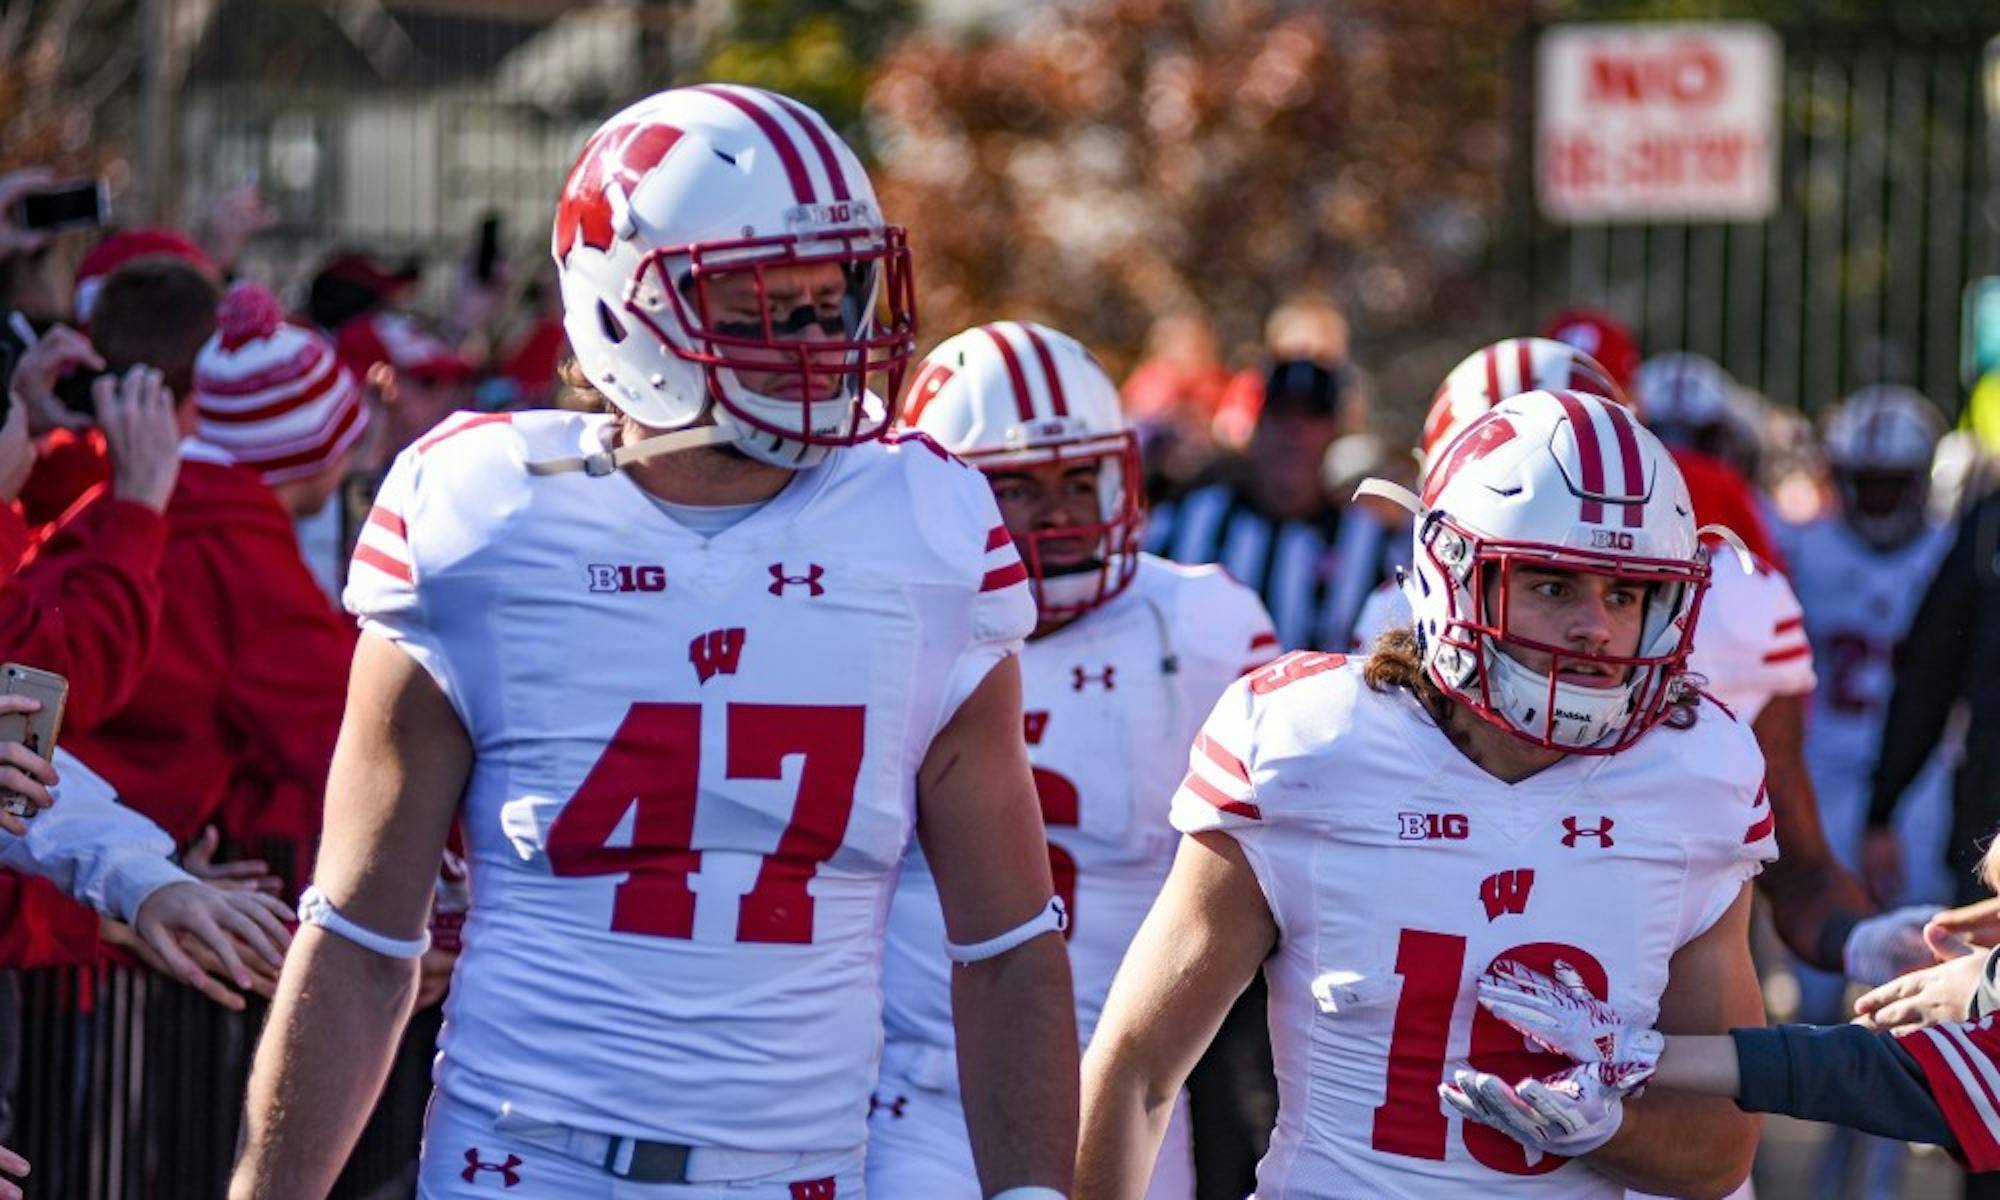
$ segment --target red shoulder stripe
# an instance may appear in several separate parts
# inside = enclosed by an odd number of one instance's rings
[[[407,540],[407,531],[406,524],[400,516],[376,504],[371,510],[366,523],[382,528],[399,539]]]
[[[1261,820],[1261,811],[1255,804],[1230,798],[1198,775],[1191,772],[1183,780],[1183,788],[1219,810],[1251,819]]]
[[[1238,758],[1204,733],[1199,733],[1194,741],[1195,748],[1205,755],[1209,760],[1233,777],[1247,784],[1251,781],[1246,765]]]
[[[418,442],[416,448],[419,454],[425,453],[436,445],[469,429],[484,425],[498,423],[509,424],[512,419],[512,413],[488,413],[470,416]]]
[[[1017,561],[1005,566],[988,571],[983,578],[980,589],[981,593],[993,591],[1026,581],[1028,577],[1027,569],[1021,562]]]
[[[1811,655],[1811,646],[1803,643],[1789,648],[1767,652],[1763,655],[1762,660],[1765,665],[1772,665]]]
[[[988,532],[985,549],[989,552],[1011,544],[1011,537],[1004,524],[995,527]]]
[[[407,584],[413,583],[413,572],[409,565],[365,543],[356,546],[353,557],[354,562],[368,565]]]

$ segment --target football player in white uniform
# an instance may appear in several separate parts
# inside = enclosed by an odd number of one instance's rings
[[[1840,501],[1837,512],[1780,534],[1823,686],[1814,695],[1804,750],[1828,841],[1846,868],[1859,872],[1872,776],[1893,679],[1891,656],[1915,615],[1923,588],[1951,543],[1951,528],[1929,517],[1929,468],[1942,425],[1928,399],[1906,387],[1876,384],[1843,400],[1826,422],[1822,444]],[[1926,918],[1953,896],[1943,857],[1949,822],[1949,764],[1937,753],[1913,783],[1898,811],[1892,860],[1905,867],[1899,889],[1877,884],[1878,899],[1887,904],[1922,905],[1915,911]],[[1839,1192],[1855,1158],[1861,1158],[1868,1196],[1896,1196],[1904,1157],[1898,1144],[1843,1128],[1834,1131],[1818,1169],[1819,1191]],[[1836,1025],[1847,1019],[1843,976],[1802,969],[1800,1021]]]
[[[1567,1069],[1476,1007],[1474,985],[1492,960],[1510,956],[1549,971],[1559,957],[1598,995],[1669,1028],[1714,1032],[1763,1019],[1747,938],[1751,877],[1776,854],[1757,744],[1745,724],[1688,686],[1684,672],[1709,571],[1684,485],[1666,450],[1618,405],[1579,392],[1532,392],[1505,400],[1469,425],[1414,496],[1413,630],[1392,633],[1368,659],[1293,653],[1230,688],[1198,736],[1171,816],[1185,836],[1169,880],[1122,967],[1085,1060],[1080,1195],[1134,1197],[1176,1087],[1251,972],[1265,970],[1281,1103],[1271,1151],[1259,1166],[1259,1196],[1458,1196],[1501,1185],[1526,1196],[1618,1197],[1627,1185],[1680,1195],[1721,1195],[1747,1175],[1757,1122],[1730,1104],[1652,1095],[1625,1103],[1615,1087],[1546,1082],[1564,1121],[1530,1122],[1513,1082]]]
[[[1785,576],[1760,558],[1744,571],[1734,556],[1726,554],[1716,562],[1689,666],[1704,690],[1752,728],[1766,761],[1766,778],[1782,857],[1758,876],[1757,886],[1770,903],[1776,928],[1793,952],[1813,964],[1874,984],[1930,962],[1914,914],[1871,915],[1875,907],[1861,881],[1836,858],[1827,843],[1804,754],[1806,711],[1817,684],[1802,609]],[[1479,414],[1510,394],[1535,388],[1581,390],[1626,404],[1626,398],[1604,369],[1580,349],[1548,339],[1516,338],[1494,343],[1466,358],[1441,384],[1426,422],[1419,456],[1428,468]],[[1357,652],[1387,628],[1409,622],[1409,603],[1400,589],[1386,588],[1371,596],[1357,624]]]
[[[397,457],[357,551],[346,600],[363,623],[314,887],[255,1067],[234,1197],[322,1196],[342,1165],[410,1007],[436,866],[452,821],[462,822],[472,898],[447,1011],[418,1186],[419,1196],[828,1200],[862,1196],[866,1108],[881,1039],[879,967],[892,878],[914,828],[937,878],[950,954],[973,1153],[989,1196],[1060,1198],[1073,1170],[1076,1044],[1068,965],[1021,728],[1016,650],[1034,623],[1033,599],[984,478],[921,437],[882,441],[887,415],[866,379],[899,375],[915,334],[904,231],[883,223],[860,163],[820,117],[788,98],[741,86],[698,86],[662,92],[616,115],[591,138],[565,184],[553,238],[571,348],[609,415],[553,411],[459,416]]]
[[[1088,1040],[1118,965],[1166,876],[1177,838],[1166,818],[1187,746],[1228,684],[1276,655],[1278,638],[1259,598],[1216,566],[1183,567],[1138,551],[1142,513],[1137,442],[1120,413],[1117,389],[1083,346],[1060,332],[1028,323],[998,322],[966,331],[939,345],[916,374],[905,420],[984,472],[1029,575],[1040,617],[1021,657],[1026,738],[1048,836],[1051,869],[1070,910],[1069,942],[1080,1038]],[[912,849],[893,897],[884,972],[886,1042],[883,1074],[872,1103],[867,1175],[874,1196],[980,1200],[960,1098],[950,1006],[951,967],[943,952],[937,892],[923,853]],[[1190,1200],[1194,1190],[1185,1103],[1177,1108],[1148,1195],[1159,1200]]]

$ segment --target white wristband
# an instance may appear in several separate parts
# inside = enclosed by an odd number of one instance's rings
[[[369,930],[344,917],[316,886],[311,886],[302,894],[297,911],[301,923],[315,925],[385,957],[404,959],[420,958],[429,948],[431,939],[428,931],[418,938],[396,939]]]
[[[1038,1186],[1022,1186],[1007,1189],[994,1195],[990,1200],[1069,1200],[1064,1194],[1056,1189]]]
[[[1047,932],[1060,932],[1068,928],[1067,909],[1059,896],[1052,896],[1045,906],[1026,922],[993,938],[971,944],[946,943],[946,953],[955,963],[968,964],[995,957]],[[1021,1189],[1011,1189],[1007,1196]]]

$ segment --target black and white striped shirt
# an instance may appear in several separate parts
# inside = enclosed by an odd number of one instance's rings
[[[1275,522],[1227,483],[1218,483],[1156,506],[1149,515],[1145,550],[1185,564],[1220,563],[1234,577],[1257,591],[1269,610],[1284,649],[1347,650],[1355,619],[1367,594],[1409,560],[1407,538],[1385,526],[1376,514],[1362,506],[1331,510],[1314,519]]]

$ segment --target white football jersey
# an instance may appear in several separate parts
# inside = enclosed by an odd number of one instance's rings
[[[1169,801],[1183,772],[1185,752],[1206,714],[1231,681],[1277,654],[1277,637],[1260,599],[1216,566],[1185,567],[1146,554],[1127,590],[1053,634],[1027,643],[1021,657],[1026,738],[1047,828],[1052,872],[1070,911],[1069,946],[1081,1041],[1088,1042],[1119,962],[1166,878],[1178,839],[1167,819]],[[883,977],[887,1037],[949,1049],[954,1046],[948,957],[936,884],[914,842],[893,899]]]
[[[1183,832],[1224,831],[1242,846],[1280,930],[1277,948],[1265,965],[1280,1104],[1271,1150],[1258,1169],[1258,1196],[1470,1196],[1497,1186],[1539,1197],[1622,1197],[1623,1187],[1583,1166],[1530,1152],[1495,1129],[1463,1122],[1439,1103],[1436,1087],[1466,1065],[1514,1079],[1565,1068],[1566,1060],[1525,1050],[1522,1037],[1476,1004],[1475,981],[1496,958],[1514,957],[1545,972],[1561,957],[1636,1025],[1654,1022],[1673,954],[1716,922],[1775,850],[1760,754],[1747,726],[1706,701],[1691,730],[1657,729],[1617,756],[1571,756],[1513,786],[1497,780],[1460,753],[1405,691],[1375,692],[1362,679],[1361,660],[1330,654],[1290,654],[1228,689],[1198,738],[1171,816]]]
[[[1784,575],[1760,560],[1754,572],[1746,574],[1733,554],[1725,552],[1716,556],[1711,583],[1698,618],[1688,669],[1704,678],[1703,689],[1742,719],[1751,723],[1772,698],[1808,693],[1815,687],[1812,652],[1807,642],[1800,605]],[[1382,631],[1411,622],[1411,607],[1399,584],[1384,582],[1365,601],[1356,622],[1350,649],[1365,656]]]
[[[674,521],[626,474],[529,476],[524,463],[601,450],[607,417],[549,411],[458,417],[396,459],[356,551],[346,601],[368,629],[394,640],[436,678],[470,735],[476,759],[461,807],[472,895],[440,1049],[441,1087],[574,1128],[662,1141],[771,1152],[859,1147],[880,1043],[879,949],[894,873],[914,824],[914,777],[933,737],[991,666],[1016,650],[1035,619],[1026,577],[982,476],[920,437],[856,446],[796,475],[779,495],[734,526],[707,539]]]
[[[1905,545],[1884,553],[1872,549],[1835,517],[1788,529],[1785,544],[1821,684],[1815,692],[1804,748],[1829,843],[1842,861],[1856,867],[1884,721],[1893,683],[1893,648],[1909,629],[1926,586],[1952,541],[1949,526],[1929,526]],[[1954,882],[1943,856],[1950,826],[1950,751],[1940,748],[1911,783],[1898,806],[1895,825],[1903,843],[1906,893],[1897,900],[1912,902],[1949,898]]]
[[[1914,617],[1925,588],[1952,539],[1949,526],[1931,525],[1900,548],[1884,552],[1864,544],[1840,519],[1828,517],[1791,530],[1785,544],[1817,671],[1825,685],[1816,691],[1808,734],[1808,758],[1864,775],[1872,772],[1893,680],[1891,653]]]

